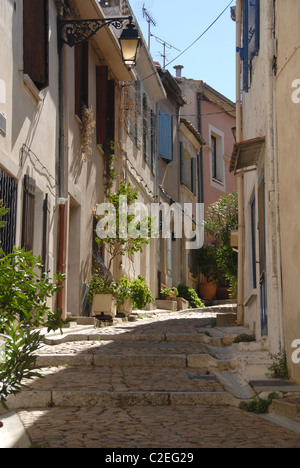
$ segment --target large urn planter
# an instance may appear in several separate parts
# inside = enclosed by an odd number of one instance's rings
[[[211,281],[205,281],[204,283],[200,283],[200,297],[203,299],[212,301],[213,300],[216,298],[217,290],[217,285],[215,282]]]
[[[93,298],[92,309],[92,316],[99,316],[103,315],[105,316],[109,316],[113,318],[116,317],[117,311],[117,303],[113,295],[111,294],[94,294]]]

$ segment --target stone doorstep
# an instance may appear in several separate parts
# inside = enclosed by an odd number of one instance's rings
[[[208,354],[203,353],[201,354],[190,354],[186,355],[182,354],[168,355],[161,354],[137,355],[110,355],[74,354],[64,354],[38,355],[36,367],[43,367],[70,366],[95,366],[104,367],[127,366],[125,367],[135,366],[139,367],[144,366],[154,367],[199,368],[206,370],[213,369],[221,371],[225,371],[229,369],[230,365],[228,361],[224,360],[219,360]]]
[[[21,409],[56,407],[93,407],[110,408],[140,406],[208,406],[225,405],[239,407],[241,401],[227,392],[112,392],[53,390],[54,391],[32,391],[24,391],[17,395],[9,397],[7,401],[10,411]]]
[[[287,402],[284,398],[280,399],[273,400],[272,404],[270,405],[269,412],[279,414],[293,420],[297,422],[300,422],[300,396],[297,396],[299,397],[295,399],[294,400],[292,396]]]

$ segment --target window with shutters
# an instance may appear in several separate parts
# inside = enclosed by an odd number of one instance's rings
[[[144,92],[143,97],[143,157],[145,161],[149,164],[149,109],[146,95]]]
[[[42,243],[42,253],[41,257],[43,265],[43,273],[48,273],[49,269],[49,224],[50,208],[49,197],[47,193],[43,202],[43,222]]]
[[[39,90],[41,90],[48,86],[49,82],[49,67],[48,63],[49,51],[49,35],[48,31],[49,27],[48,16],[48,0],[23,0],[23,73],[28,75]]]
[[[171,162],[173,159],[173,116],[164,112],[160,111],[159,120],[159,151],[160,157],[164,159],[167,162]]]
[[[5,254],[10,254],[13,250],[13,246],[15,245],[16,225],[17,201],[17,191],[18,187],[16,181],[7,174],[0,168],[0,200],[2,200],[5,207],[9,209],[8,213],[5,216],[2,220],[6,222],[5,226],[0,229],[0,245]]]
[[[96,69],[96,135],[98,145],[104,145],[108,141],[115,141],[115,82],[108,79],[108,67],[104,66],[97,66]]]
[[[22,246],[25,251],[33,251],[34,241],[34,229],[35,207],[35,191],[36,187],[35,180],[26,174],[24,178],[23,193],[23,211],[22,234]]]
[[[243,15],[242,38],[243,45],[240,51],[241,58],[243,63],[243,71],[242,75],[243,87],[243,91],[248,92],[250,85],[250,79],[253,68],[253,60],[256,55],[258,55],[260,46],[260,0],[243,0]]]
[[[210,136],[209,138],[211,150],[210,153],[210,165],[211,185],[224,191],[225,183],[225,173],[224,150],[224,133],[219,130],[213,126],[209,125],[209,130]]]
[[[75,113],[81,120],[82,116],[82,110],[84,106],[88,108],[88,79],[89,81],[88,67],[89,61],[88,56],[89,50],[88,46],[88,42],[84,42],[83,44],[79,44],[75,45],[74,49],[75,59]]]
[[[155,174],[156,168],[156,116],[153,110],[151,110],[151,146],[150,150],[151,154],[151,169],[153,174]]]

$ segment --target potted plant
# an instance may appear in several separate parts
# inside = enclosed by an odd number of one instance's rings
[[[200,295],[203,299],[210,300],[214,300],[216,296],[217,288],[217,283],[219,279],[219,273],[217,261],[217,252],[213,245],[207,245],[199,249],[198,258],[200,270],[204,277],[204,282],[200,283]]]
[[[136,309],[143,310],[146,306],[148,304],[154,301],[154,299],[144,277],[140,275],[138,275],[137,279],[132,282],[131,285],[131,296],[133,300],[133,308]]]
[[[92,316],[104,315],[112,317],[112,318],[116,316],[117,308],[118,286],[113,280],[106,280],[98,269],[93,272],[92,280],[90,285],[88,299],[92,306]]]
[[[178,295],[178,291],[177,288],[173,287],[171,288],[169,288],[161,289],[161,293],[160,291],[162,297],[166,299],[164,300],[175,300]]]
[[[132,288],[132,283],[129,279],[128,277],[123,277],[118,283],[118,313],[126,315],[132,314],[133,304],[132,291],[131,286]]]

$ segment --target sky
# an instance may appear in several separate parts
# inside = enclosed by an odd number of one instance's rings
[[[202,80],[235,103],[235,24],[230,17],[230,6],[235,6],[234,0],[229,7],[230,0],[129,0],[145,39],[148,44],[148,24],[143,15],[143,5],[155,22],[157,26],[151,25],[151,34],[157,37],[159,41],[155,37],[151,37],[150,50],[154,61],[159,61],[163,66],[164,60],[163,55],[164,47],[160,42],[165,42],[173,48],[166,47],[166,67],[174,77],[176,73],[173,67],[177,65],[183,65],[182,76],[192,79]],[[227,7],[226,11],[199,40],[197,40],[222,12]],[[179,57],[177,56],[191,45],[196,40],[198,41],[187,51]]]

